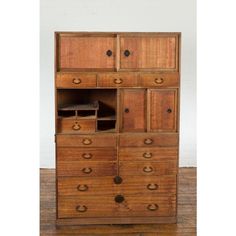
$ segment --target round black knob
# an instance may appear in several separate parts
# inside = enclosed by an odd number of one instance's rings
[[[108,57],[112,56],[112,51],[111,50],[107,50],[106,54]]]
[[[122,203],[124,201],[124,197],[121,195],[117,195],[115,198],[115,202],[120,203]]]
[[[167,112],[170,113],[172,112],[172,109],[168,108],[170,109],[167,109]]]
[[[122,178],[120,176],[116,176],[114,179],[114,183],[117,184],[121,184],[122,182]]]
[[[126,112],[124,113],[129,113],[129,109],[127,108],[126,107],[124,111]]]
[[[125,50],[124,53],[124,54],[127,58],[130,54],[130,51],[129,50]]]

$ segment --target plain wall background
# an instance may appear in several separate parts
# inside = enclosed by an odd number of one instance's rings
[[[182,32],[181,61],[181,90],[180,155],[180,166],[196,166],[196,4],[195,0],[125,0],[41,0],[40,5],[40,91],[40,168],[55,168],[54,126],[54,31],[99,31],[104,32],[109,31],[160,32]]]

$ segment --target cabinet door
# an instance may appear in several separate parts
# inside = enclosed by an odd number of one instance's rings
[[[110,36],[110,37],[81,36],[69,35],[64,36],[62,35],[59,39],[59,62],[61,70],[66,69],[97,69],[101,68],[106,69],[114,69],[115,67],[116,42],[115,37]]]
[[[166,131],[175,132],[177,128],[176,125],[177,118],[176,117],[177,112],[176,110],[177,106],[176,101],[177,103],[177,90],[175,89],[167,89],[169,90],[163,89],[151,89],[149,90],[148,91],[148,116],[149,120],[148,125],[148,130],[153,131]]]
[[[121,110],[122,124],[121,131],[145,131],[146,127],[146,121],[145,117],[146,109],[145,104],[146,106],[146,90],[144,89],[124,89],[121,93]]]
[[[137,37],[125,36],[120,38],[120,45],[121,51],[120,60],[120,69],[148,69],[165,70],[174,71],[178,69],[178,63],[177,59],[178,51],[178,36],[149,36]]]

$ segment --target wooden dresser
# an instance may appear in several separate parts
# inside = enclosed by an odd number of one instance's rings
[[[55,37],[55,105],[56,141],[57,225],[102,224],[167,223],[175,223],[177,218],[177,192],[179,140],[179,105],[180,83],[180,33],[99,33],[77,32],[56,32]]]

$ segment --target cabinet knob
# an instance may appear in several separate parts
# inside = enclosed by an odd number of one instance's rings
[[[85,145],[90,145],[92,142],[92,140],[87,138],[85,139],[83,139],[82,143]]]
[[[108,57],[112,56],[112,51],[111,50],[107,50],[106,54]]]
[[[148,152],[144,152],[146,153],[143,153],[143,157],[148,159],[151,158],[152,158],[152,153]]]
[[[159,186],[156,184],[151,183],[153,184],[148,184],[147,187],[147,189],[152,190],[157,190]]]
[[[161,84],[165,81],[164,80],[163,78],[155,78],[155,80],[154,80],[156,84]]]
[[[80,84],[82,82],[80,78],[75,78],[71,81],[75,84]]]
[[[128,56],[129,58],[130,52],[129,50],[125,50],[124,53],[124,54],[127,58]]]
[[[125,200],[123,196],[121,195],[116,195],[114,200],[116,201],[114,202],[121,203]]]
[[[79,122],[75,122],[75,123],[72,127],[73,130],[77,130],[76,131],[81,129],[81,126],[77,123]]]
[[[125,108],[124,112],[125,110],[125,113],[129,113],[129,108]]]
[[[148,173],[149,173],[153,172],[153,168],[150,166],[146,166],[143,168],[143,172]]]
[[[78,191],[82,191],[83,192],[88,190],[88,186],[85,184],[86,185],[82,184],[84,185],[78,185],[77,188]]]
[[[81,212],[82,212],[82,213],[87,211],[88,208],[84,205],[80,206],[82,205],[78,205],[77,207],[76,205],[76,211]]]
[[[116,176],[114,179],[114,183],[117,184],[121,184],[123,180],[122,179],[120,176]]]
[[[158,210],[159,206],[156,204],[149,204],[147,207],[148,210],[150,211],[154,211]]]
[[[150,138],[148,138],[144,140],[144,144],[145,144],[149,145],[153,143],[153,140]]]
[[[82,172],[86,174],[90,174],[92,172],[92,168],[88,167],[86,167],[82,169]]]
[[[169,107],[167,110],[168,113],[171,113],[172,111],[171,107],[170,109]]]
[[[83,153],[82,156],[84,159],[91,159],[93,155],[90,153]]]
[[[115,78],[114,81],[115,84],[122,84],[123,82],[124,81],[120,78]]]

